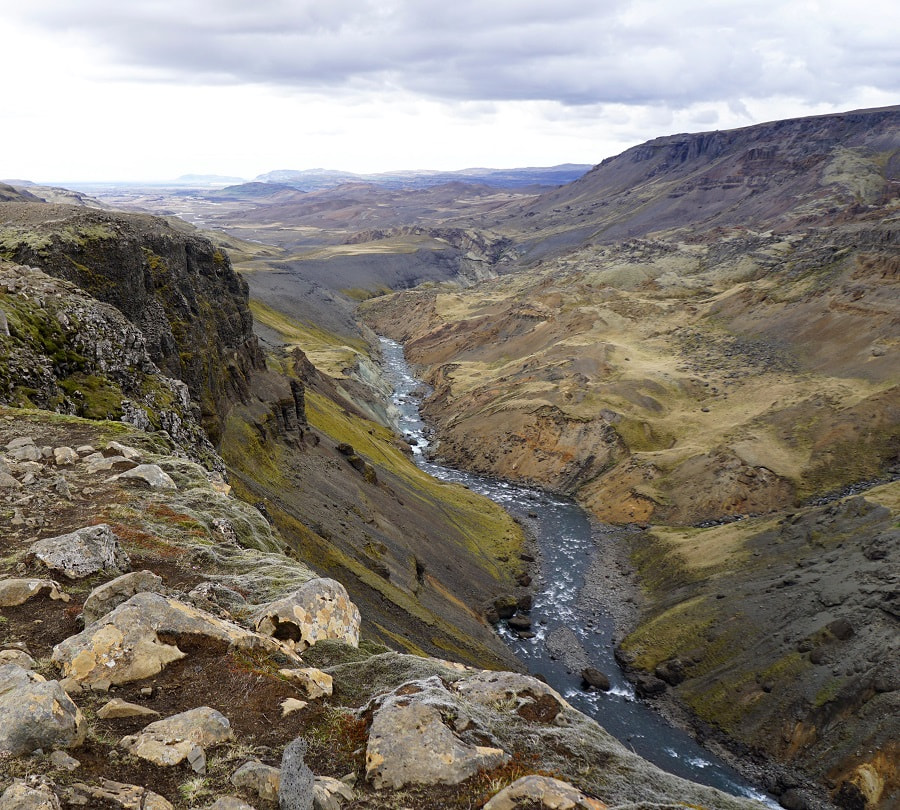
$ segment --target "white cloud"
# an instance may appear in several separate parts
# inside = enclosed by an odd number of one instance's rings
[[[870,1],[863,12],[849,0],[554,0],[273,0],[36,0],[12,4],[3,12],[8,31],[0,63],[6,77],[3,117],[7,147],[0,161],[0,176],[27,175],[42,178],[173,176],[185,170],[253,175],[274,167],[324,165],[359,170],[596,161],[633,143],[668,132],[739,126],[762,120],[896,102],[900,88],[900,51],[893,40],[900,25],[900,5]]]

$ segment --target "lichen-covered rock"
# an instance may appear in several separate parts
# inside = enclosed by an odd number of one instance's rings
[[[161,796],[142,786],[116,782],[108,779],[101,779],[99,786],[76,784],[71,787],[72,800],[69,804],[77,804],[91,806],[92,800],[103,802],[105,806],[109,804],[128,810],[174,810],[173,805]]]
[[[12,648],[14,649],[8,649],[0,650],[0,666],[8,664],[16,664],[24,669],[29,670],[33,669],[36,664],[35,660],[25,650]]]
[[[508,710],[529,721],[546,723],[565,722],[561,713],[565,710],[571,710],[571,706],[564,700],[560,694],[546,684],[534,677],[511,672],[480,671],[453,684],[452,689],[469,702],[489,707],[500,705],[507,706]]]
[[[141,464],[114,476],[115,480],[133,481],[145,485],[151,489],[173,491],[178,489],[174,480],[156,464]]]
[[[560,780],[545,776],[529,775],[519,779],[497,794],[484,805],[484,810],[514,810],[525,807],[530,809],[537,807],[549,810],[606,810],[607,805],[595,799],[589,797],[573,786]]]
[[[70,597],[61,590],[61,586],[56,581],[45,579],[19,579],[0,580],[0,607],[8,607],[20,605],[32,598],[41,594],[46,594],[52,599],[68,602]]]
[[[85,601],[82,612],[84,623],[87,626],[102,617],[137,593],[144,592],[155,592],[159,593],[162,589],[162,578],[150,571],[144,570],[124,574],[97,587],[90,593]]]
[[[313,700],[322,697],[331,696],[333,691],[333,681],[332,676],[316,668],[306,667],[305,668],[283,669],[279,670],[279,675],[303,689],[309,699]]]
[[[41,676],[14,664],[4,664],[0,670],[0,750],[18,757],[39,749],[74,747],[83,741],[86,729],[81,712],[56,681],[47,681]]]
[[[61,804],[50,785],[40,782],[30,785],[23,781],[17,780],[4,791],[0,799],[0,810],[60,810]]]
[[[398,789],[411,784],[457,784],[474,775],[478,770],[501,766],[509,761],[509,755],[500,749],[464,740],[459,734],[470,726],[464,719],[458,730],[449,723],[460,714],[458,705],[438,677],[434,677],[421,681],[408,682],[376,701],[366,751],[366,775],[376,788]]]
[[[255,810],[254,807],[235,797],[225,796],[218,799],[206,809],[209,810]]]
[[[99,687],[130,682],[155,675],[171,662],[186,656],[171,640],[182,636],[206,639],[209,644],[242,648],[261,648],[276,652],[285,652],[277,642],[174,599],[152,593],[144,592],[135,595],[80,633],[65,640],[53,649],[52,660],[60,666],[65,677],[80,683]]]
[[[314,793],[313,810],[340,810],[349,802],[353,802],[356,797],[353,789],[340,780],[329,777],[320,776],[315,778],[313,787]]]
[[[218,711],[209,707],[200,707],[148,724],[140,734],[125,736],[119,744],[133,755],[162,766],[172,766],[187,760],[196,772],[203,774],[206,768],[205,748],[233,739],[233,733],[229,720]]]
[[[106,523],[82,528],[70,533],[43,539],[31,545],[29,555],[50,569],[72,579],[79,579],[101,571],[120,573],[129,569],[130,563],[128,556],[120,546],[118,540],[110,527]]]
[[[305,583],[291,595],[263,606],[257,611],[255,622],[257,630],[261,633],[293,643],[299,651],[325,639],[335,639],[355,647],[359,645],[360,612],[340,583],[328,578],[316,578]]]
[[[231,782],[237,787],[243,787],[255,792],[262,800],[274,802],[278,800],[281,773],[279,769],[254,760],[247,762],[235,771],[231,778]]]

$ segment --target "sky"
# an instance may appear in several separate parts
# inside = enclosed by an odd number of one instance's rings
[[[191,172],[251,178],[274,169],[330,168],[361,172],[596,163],[635,144],[663,135],[739,127],[765,121],[900,103],[900,2],[889,0],[252,0],[0,0],[0,68],[2,75],[0,178],[59,183],[82,181],[165,181]]]

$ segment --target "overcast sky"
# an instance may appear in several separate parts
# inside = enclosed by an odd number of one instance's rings
[[[337,0],[0,0],[0,21],[3,30],[0,177],[49,182],[88,180],[167,180],[189,172],[252,177],[272,169],[326,167],[366,172],[408,168],[504,167],[595,162],[658,135],[735,127],[775,119],[900,103],[900,4],[893,0]]]

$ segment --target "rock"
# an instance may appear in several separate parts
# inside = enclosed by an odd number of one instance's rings
[[[685,680],[684,667],[683,663],[678,659],[671,659],[661,663],[655,668],[654,673],[656,676],[667,684],[673,686],[677,686]]]
[[[500,619],[509,619],[515,614],[518,604],[518,600],[513,596],[508,595],[499,597],[493,601],[493,606]]]
[[[21,489],[21,483],[10,474],[4,471],[0,471],[0,489]]]
[[[495,625],[500,622],[500,617],[498,611],[493,607],[488,607],[484,613],[484,617],[488,624]]]
[[[0,798],[0,810],[60,810],[61,806],[60,802],[49,784],[41,783],[30,785],[23,781],[16,780],[6,789]]]
[[[46,594],[52,599],[68,602],[70,597],[61,591],[61,586],[56,581],[45,579],[8,579],[0,581],[0,607],[8,607],[20,605],[32,598],[41,594]]]
[[[18,437],[13,439],[6,444],[6,450],[11,452],[24,447],[36,445],[32,437]]]
[[[508,707],[507,711],[514,713],[525,720],[543,723],[552,723],[563,709],[572,709],[561,695],[546,684],[534,677],[511,672],[479,671],[453,684],[453,691],[470,702],[487,707],[502,705]]]
[[[332,676],[316,668],[308,667],[309,668],[282,669],[277,673],[305,691],[306,695],[312,700],[322,697],[331,696],[333,691],[333,681]]]
[[[828,624],[827,628],[836,639],[843,641],[848,640],[854,636],[855,632],[851,623],[845,618],[839,618]]]
[[[230,615],[232,611],[247,606],[247,600],[239,593],[231,588],[216,582],[204,581],[196,585],[188,594],[188,599],[195,605],[211,612],[219,612]]]
[[[96,803],[91,804],[91,800],[97,800],[120,807],[124,810],[174,810],[173,805],[161,796],[141,786],[117,782],[101,778],[99,786],[90,786],[83,784],[76,784],[72,786],[70,804],[86,804],[95,807]]]
[[[85,527],[68,534],[43,539],[31,545],[29,552],[29,556],[39,561],[51,570],[62,574],[71,579],[81,579],[99,571],[120,572],[127,571],[130,566],[130,561],[126,553],[122,550],[112,529],[106,523],[95,526]]]
[[[129,460],[139,461],[143,455],[141,451],[133,447],[122,444],[116,441],[111,441],[106,445],[105,454],[121,456]]]
[[[299,700],[295,698],[287,698],[280,704],[282,709],[282,717],[285,717],[304,708],[309,705],[307,701]]]
[[[640,674],[635,679],[635,690],[638,696],[646,698],[660,695],[666,691],[666,683],[654,675],[644,674]]]
[[[531,610],[533,606],[533,595],[529,593],[523,595],[518,599],[517,604],[517,609],[520,611],[524,611],[526,612]]]
[[[26,461],[39,462],[42,458],[41,450],[32,444],[28,445],[23,445],[13,449],[8,454],[10,459],[17,462]]]
[[[532,622],[529,617],[521,615],[515,615],[508,620],[508,626],[514,630],[529,630],[532,626]]]
[[[56,681],[46,681],[43,677],[16,664],[4,664],[0,669],[0,752],[6,752],[16,756],[26,755],[38,749],[76,747],[83,741],[86,729],[81,712]]]
[[[204,749],[234,738],[229,720],[218,711],[209,707],[200,707],[148,724],[140,734],[127,736],[119,744],[133,755],[158,765],[169,766],[176,765],[187,759],[197,773],[204,774],[206,763]]]
[[[156,464],[142,464],[113,477],[118,480],[132,481],[145,484],[152,489],[163,490],[177,490],[178,488],[173,479]]]
[[[305,763],[304,759],[307,749],[307,742],[302,738],[297,738],[287,745],[284,750],[281,763],[280,782],[278,789],[278,802],[280,810],[313,810],[315,795],[313,773]]]
[[[26,670],[30,670],[34,668],[36,664],[35,660],[28,653],[23,650],[15,649],[5,649],[0,652],[0,666],[7,664],[15,664]]]
[[[122,456],[114,456],[106,457],[100,454],[96,454],[85,460],[87,473],[92,475],[102,472],[114,470],[122,472],[128,471],[136,467],[137,463]],[[116,480],[115,476],[112,480]]]
[[[218,799],[206,809],[209,810],[255,810],[255,808],[239,799],[234,797],[226,796]]]
[[[86,626],[101,618],[134,595],[143,592],[153,592],[160,593],[162,589],[162,578],[150,571],[144,570],[124,574],[97,587],[90,593],[85,601],[82,612],[84,622]]]
[[[517,780],[489,800],[484,806],[483,810],[517,810],[517,808],[546,808],[546,810],[606,810],[607,805],[586,795],[570,784],[557,779],[545,776],[529,775]]]
[[[237,787],[246,788],[254,792],[265,801],[274,802],[278,800],[281,773],[279,769],[264,764],[258,761],[249,761],[240,767],[231,777],[231,782]]]
[[[101,719],[114,719],[136,717],[146,717],[159,716],[159,712],[149,708],[137,704],[131,703],[119,698],[114,698],[109,701],[97,711],[97,717]]]
[[[481,770],[501,766],[510,760],[503,750],[465,741],[445,721],[445,717],[456,717],[459,712],[452,695],[436,676],[424,680],[409,682],[376,700],[366,751],[366,775],[376,789],[389,788],[398,789],[410,784],[458,784]]]
[[[55,750],[49,755],[49,760],[53,767],[62,770],[73,771],[78,769],[81,765],[80,761],[69,755],[65,751],[59,750]]]
[[[609,677],[604,673],[593,667],[587,667],[582,670],[581,675],[583,682],[589,686],[604,691],[609,691],[611,688],[611,683]]]
[[[73,465],[79,461],[79,457],[75,450],[70,447],[64,446],[55,448],[53,451],[55,466],[69,466]]]
[[[316,578],[305,583],[296,591],[287,597],[265,605],[255,615],[255,626],[260,633],[290,642],[301,651],[324,639],[334,639],[355,647],[359,645],[360,613],[342,585],[334,580],[325,578]]]
[[[313,787],[314,795],[313,810],[341,810],[345,802],[353,802],[356,798],[353,790],[346,784],[336,778],[324,777],[316,777]]]
[[[244,649],[262,648],[275,652],[287,653],[277,642],[174,599],[145,591],[135,595],[80,633],[64,640],[53,649],[52,660],[60,666],[64,676],[86,685],[99,687],[139,680],[158,674],[167,664],[186,656],[176,645],[178,636],[186,636],[195,644],[202,638],[210,645],[225,648],[232,646]]]

